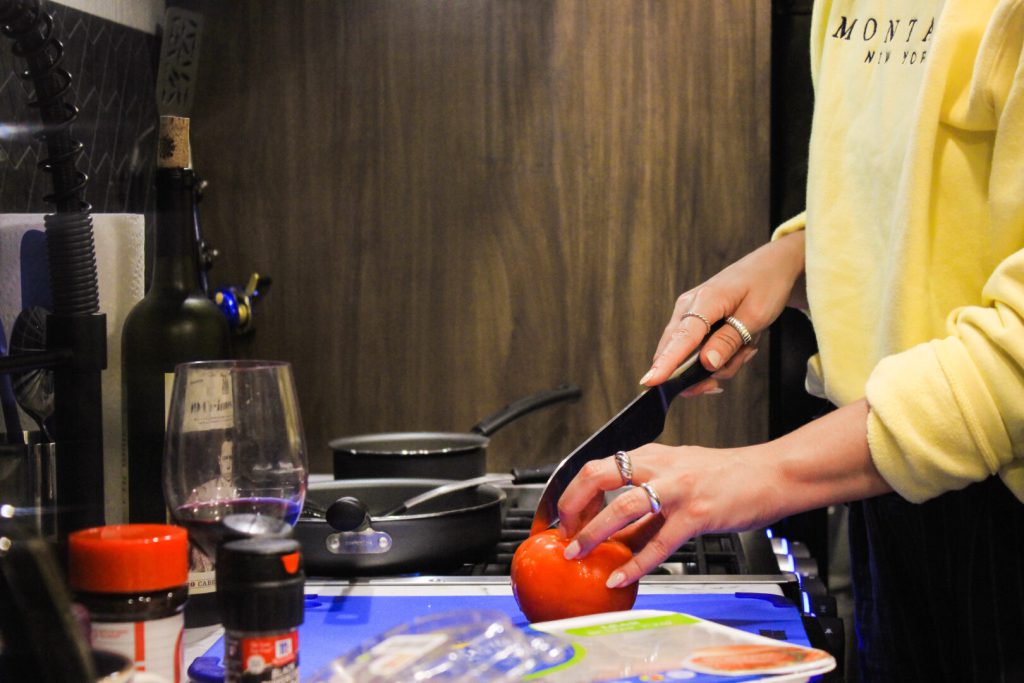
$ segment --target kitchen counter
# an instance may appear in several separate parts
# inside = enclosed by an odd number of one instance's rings
[[[299,651],[303,677],[309,677],[332,660],[370,638],[422,615],[465,609],[495,609],[505,612],[517,627],[529,626],[513,599],[508,577],[424,577],[344,580],[309,580],[306,585],[307,598],[305,620],[299,635]],[[804,619],[793,603],[794,590],[798,591],[794,575],[750,576],[649,576],[642,579],[635,609],[655,609],[681,612],[794,644],[822,646],[809,636]],[[198,656],[213,657],[207,663],[215,663],[222,654],[221,629],[191,629],[186,635],[186,663],[191,664]]]

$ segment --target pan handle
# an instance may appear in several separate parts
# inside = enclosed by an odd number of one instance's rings
[[[393,540],[389,533],[372,529],[369,512],[363,503],[357,498],[346,496],[338,499],[327,508],[325,515],[327,523],[337,532],[328,535],[325,539],[325,548],[333,554],[354,555],[379,554],[389,552],[393,545]]]
[[[485,436],[489,436],[505,425],[522,416],[540,408],[559,402],[578,399],[582,392],[578,386],[566,383],[549,390],[542,391],[522,398],[511,403],[494,413],[484,418],[471,429],[472,432]]]
[[[536,467],[513,468],[511,472],[514,484],[527,484],[546,483],[554,473],[559,463],[556,462]]]

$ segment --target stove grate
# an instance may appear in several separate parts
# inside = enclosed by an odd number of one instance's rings
[[[738,534],[729,533],[700,535],[682,545],[668,559],[651,573],[658,575],[734,575],[756,573],[747,560],[745,549]],[[453,573],[457,575],[488,576],[509,576],[512,558],[517,548],[528,536],[534,513],[533,509],[509,508],[506,512],[500,539],[491,555],[481,562],[463,567]]]

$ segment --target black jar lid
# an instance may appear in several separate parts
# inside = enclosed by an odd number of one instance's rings
[[[220,605],[222,622],[226,629],[244,631],[279,631],[294,628],[303,623],[304,589],[305,578],[299,543],[293,539],[253,538],[228,542],[219,547],[216,564],[218,601]]]

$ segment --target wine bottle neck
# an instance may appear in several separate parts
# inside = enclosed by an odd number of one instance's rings
[[[156,172],[156,231],[155,260],[151,287],[190,293],[202,290],[199,274],[195,205],[195,192],[196,178],[192,169],[174,168],[158,168]]]

